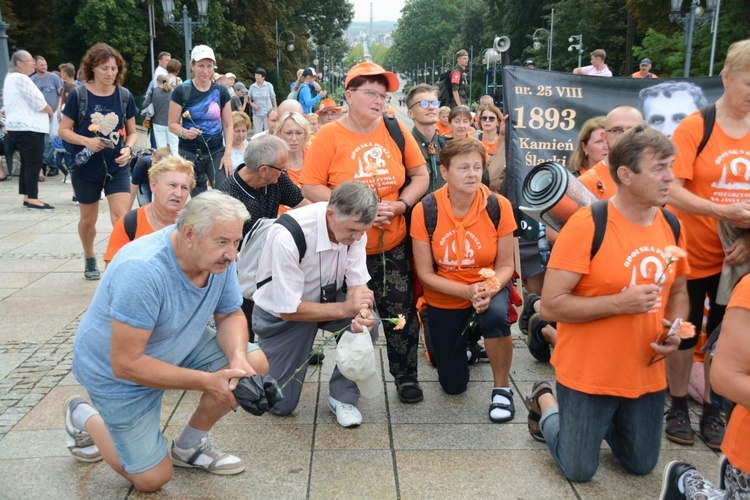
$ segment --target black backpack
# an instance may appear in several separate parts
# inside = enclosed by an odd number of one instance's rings
[[[608,200],[605,199],[594,202],[590,206],[595,229],[591,247],[590,258],[592,260],[600,248],[603,241],[607,223],[608,207]],[[676,246],[679,242],[681,227],[679,221],[673,213],[661,207],[659,207],[673,232]]]
[[[450,76],[453,70],[452,69],[444,72],[440,75],[437,86],[438,88],[438,97],[441,106],[450,106],[450,102],[451,96],[452,86],[450,82]]]

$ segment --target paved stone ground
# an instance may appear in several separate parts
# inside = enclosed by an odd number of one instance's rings
[[[490,424],[487,415],[492,380],[488,364],[471,367],[472,382],[466,394],[448,397],[440,390],[435,371],[420,357],[420,374],[426,401],[412,406],[398,403],[382,341],[377,344],[384,389],[376,398],[360,401],[365,423],[357,429],[341,429],[328,409],[325,382],[332,368],[332,350],[320,371],[309,373],[298,410],[290,417],[255,417],[242,412],[229,415],[214,429],[213,436],[225,450],[243,457],[248,465],[246,473],[227,478],[190,470],[176,470],[173,481],[153,497],[162,498],[649,498],[658,496],[663,466],[673,459],[688,460],[713,478],[718,456],[699,441],[692,447],[678,446],[663,439],[661,459],[655,472],[638,478],[627,473],[603,444],[600,469],[590,483],[570,484],[558,471],[544,445],[532,440],[527,433],[523,400],[535,380],[554,377],[551,367],[532,360],[518,331],[514,330],[515,353],[511,375],[517,411],[514,422],[503,425]],[[83,392],[70,371],[72,345],[76,327],[98,284],[83,280],[83,261],[77,233],[78,208],[70,204],[71,187],[55,177],[40,185],[41,198],[57,208],[45,214],[22,208],[16,180],[0,184],[0,498],[141,498],[127,482],[102,463],[87,465],[75,461],[66,450],[61,407],[69,395]],[[175,437],[197,404],[197,393],[170,390],[163,401],[162,424],[168,439]],[[105,203],[101,203],[96,242],[97,254],[102,256],[111,227]],[[693,407],[693,422],[699,418]]]

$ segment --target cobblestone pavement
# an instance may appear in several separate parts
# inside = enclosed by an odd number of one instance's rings
[[[232,477],[220,477],[193,470],[176,470],[172,481],[154,497],[161,498],[608,498],[654,498],[659,492],[662,467],[672,459],[687,460],[712,477],[718,456],[699,441],[690,448],[663,441],[660,461],[655,471],[639,478],[626,473],[605,445],[601,449],[601,467],[591,483],[571,484],[561,476],[544,445],[529,438],[523,401],[535,380],[553,378],[552,367],[532,360],[518,331],[514,331],[515,351],[511,375],[517,413],[512,423],[494,426],[487,419],[492,377],[487,363],[471,367],[472,381],[466,394],[450,397],[440,391],[436,373],[420,355],[420,380],[425,391],[425,402],[414,405],[400,404],[390,376],[382,338],[377,344],[384,389],[376,398],[359,401],[365,422],[357,429],[341,429],[327,407],[326,381],[333,367],[334,351],[329,349],[321,370],[308,373],[298,410],[290,417],[254,417],[241,412],[225,417],[211,434],[226,451],[242,456],[249,465],[245,473]],[[72,188],[55,177],[40,185],[41,199],[57,208],[40,214],[22,207],[16,180],[0,183],[0,498],[140,498],[128,483],[103,463],[85,465],[75,461],[66,450],[61,407],[67,396],[83,392],[70,371],[71,353],[75,330],[98,284],[83,279],[83,261],[77,233],[78,208],[70,204]],[[195,392],[167,391],[163,403],[162,428],[171,440],[183,426],[199,399]],[[111,227],[105,201],[101,204],[95,250],[102,256]]]

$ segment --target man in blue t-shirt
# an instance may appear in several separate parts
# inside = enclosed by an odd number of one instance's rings
[[[131,482],[139,491],[156,491],[172,477],[172,466],[201,468],[217,474],[235,474],[244,470],[244,463],[240,458],[221,452],[207,433],[226,413],[238,406],[233,394],[239,378],[267,372],[268,364],[264,354],[253,344],[248,344],[247,323],[241,310],[242,298],[234,262],[248,212],[240,202],[217,190],[212,190],[190,200],[179,215],[177,224],[138,239],[123,247],[112,261],[77,332],[73,356],[73,372],[90,396],[91,405],[79,397],[70,398],[66,404],[66,427],[69,451],[79,460],[93,462],[104,458],[113,469]],[[159,426],[162,395],[168,389],[203,391],[199,406],[169,449]],[[205,326],[212,315],[215,319],[217,331]]]
[[[34,58],[36,64],[35,73],[31,75],[31,79],[40,90],[44,96],[45,100],[53,110],[57,110],[59,106],[59,101],[62,88],[64,84],[62,80],[58,75],[48,72],[48,66],[45,58],[37,54]],[[44,165],[50,169],[46,172],[50,176],[58,175],[58,170],[54,167],[52,141],[50,134],[46,134],[45,139],[45,149],[43,159]]]

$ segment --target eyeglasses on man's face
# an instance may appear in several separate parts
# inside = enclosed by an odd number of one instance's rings
[[[423,108],[427,109],[431,106],[437,108],[441,107],[440,106],[440,101],[438,100],[421,100],[412,104],[410,109],[418,105]]]
[[[278,171],[282,173],[280,174],[286,174],[287,172],[287,167],[285,166],[284,168],[280,168],[273,165],[265,165],[265,166]]]

